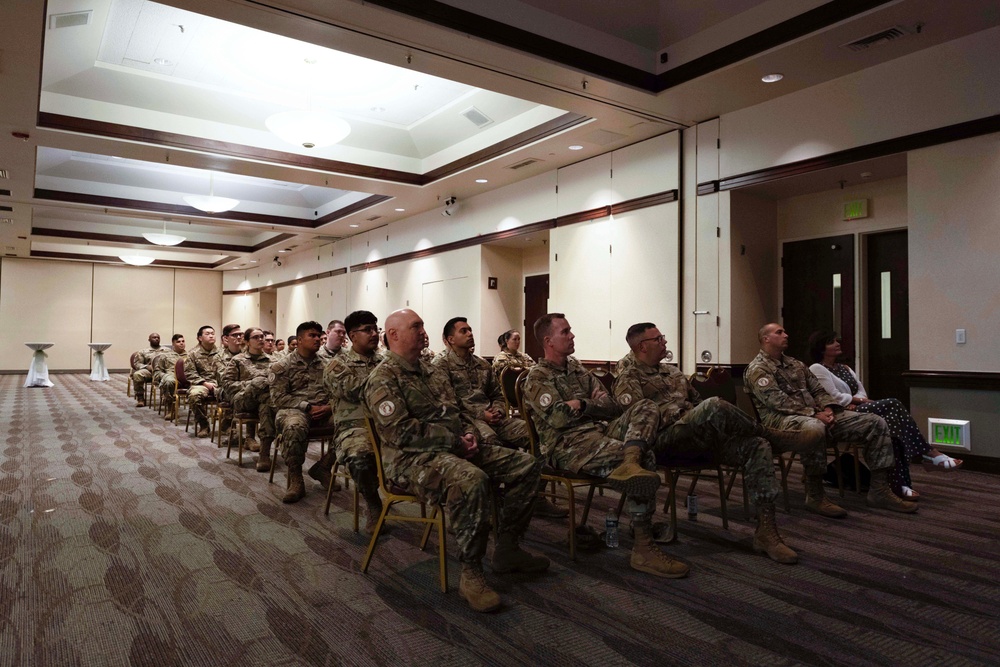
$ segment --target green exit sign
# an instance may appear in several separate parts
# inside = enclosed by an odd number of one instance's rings
[[[928,441],[932,446],[958,448],[971,450],[970,435],[970,422],[965,420],[939,419],[932,418],[928,420]]]
[[[843,203],[842,220],[847,221],[865,218],[868,218],[868,199],[861,199]]]

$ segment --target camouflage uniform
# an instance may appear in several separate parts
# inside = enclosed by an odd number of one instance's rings
[[[385,360],[372,372],[365,389],[365,400],[381,440],[383,463],[386,475],[400,486],[410,489],[427,502],[443,504],[459,548],[460,559],[464,564],[479,565],[485,553],[491,520],[491,486],[502,482],[505,488],[497,534],[518,537],[527,529],[535,496],[540,484],[541,461],[523,452],[483,443],[470,459],[463,458],[462,435],[476,431],[461,412],[446,373],[425,361],[412,364],[390,351]]]
[[[271,405],[276,412],[275,419],[276,432],[281,441],[281,453],[288,466],[301,466],[304,461],[308,445],[308,433],[311,426],[325,426],[327,422],[311,424],[310,413],[311,407],[329,403],[329,398],[323,382],[324,362],[316,356],[309,360],[294,352],[271,364],[268,377]]]
[[[316,355],[319,358],[323,361],[325,365],[329,364],[332,360],[341,356],[345,353],[347,348],[343,347],[335,352],[331,351],[324,345],[322,345]]]
[[[630,351],[622,358],[617,362],[614,370],[614,374],[616,377],[621,375],[632,365],[636,362],[634,353]]]
[[[519,351],[515,352],[507,350],[502,350],[493,358],[492,368],[496,377],[500,378],[503,371],[508,367],[528,369],[535,365],[535,361],[529,356]]]
[[[215,347],[210,351],[206,351],[201,345],[197,345],[193,350],[187,353],[184,368],[186,377],[191,386],[188,391],[188,402],[199,426],[206,426],[208,421],[205,403],[210,397],[210,391],[202,385],[206,383],[216,383],[222,366],[222,357],[219,348]]]
[[[711,452],[720,463],[743,468],[748,492],[755,505],[772,503],[775,497],[773,456],[770,443],[763,438],[753,436],[758,427],[751,418],[730,403],[714,397],[703,401],[682,372],[672,365],[658,364],[654,367],[633,358],[617,378],[613,387],[613,393],[620,404],[626,406],[641,398],[651,399],[659,407],[660,429],[654,447],[655,452],[675,456],[696,453]]]
[[[806,431],[814,436],[806,449],[799,450],[806,475],[822,475],[826,469],[826,445],[828,437],[837,442],[851,442],[864,443],[864,457],[870,469],[875,470],[892,467],[894,460],[890,436],[884,420],[877,416],[846,411],[826,392],[811,371],[801,362],[785,354],[777,362],[761,351],[748,366],[744,374],[744,388],[754,401],[764,424],[773,428],[794,431]],[[829,406],[834,413],[835,421],[828,427],[814,416]]]
[[[554,467],[605,478],[623,462],[626,443],[641,440],[645,445],[644,467],[655,471],[656,464],[652,449],[660,423],[659,413],[655,404],[647,399],[634,400],[626,409],[605,392],[603,385],[574,358],[570,356],[564,369],[543,358],[529,371],[524,388],[525,397],[539,435],[542,454],[550,460]],[[652,513],[652,498],[634,498],[631,494],[628,498],[630,515]],[[583,401],[582,411],[574,412],[565,402],[576,399]],[[598,389],[604,394],[596,399],[591,398]]]
[[[270,403],[270,395],[268,383],[268,374],[271,363],[271,357],[265,354],[254,357],[248,352],[243,352],[232,357],[223,374],[222,387],[226,395],[232,403],[235,412],[255,414],[258,419],[257,431],[261,441],[270,443],[274,437],[274,413]]]
[[[134,393],[137,398],[144,398],[145,383],[153,378],[153,374],[151,368],[155,357],[163,351],[162,347],[155,348],[151,347],[136,352],[135,362],[132,365],[133,372],[132,377],[134,389]]]
[[[351,349],[336,356],[326,367],[323,374],[324,385],[331,400],[332,418],[336,428],[335,448],[338,462],[347,467],[360,492],[370,506],[378,506],[378,484],[376,464],[364,419],[364,386],[371,372],[383,359],[383,354],[377,350],[369,359],[359,355]]]
[[[153,379],[159,388],[161,397],[165,405],[172,406],[174,401],[174,396],[176,388],[176,362],[181,359],[186,359],[186,353],[182,354],[177,353],[172,348],[168,348],[156,357],[154,368]]]
[[[483,420],[483,412],[490,408],[499,408],[506,413],[506,405],[500,385],[488,362],[473,354],[465,361],[452,350],[445,355],[437,357],[432,363],[446,372],[453,387],[461,410],[465,413],[466,418],[476,426],[478,441],[501,446],[527,449],[529,445],[527,426],[521,418],[504,417],[499,423],[491,426]]]

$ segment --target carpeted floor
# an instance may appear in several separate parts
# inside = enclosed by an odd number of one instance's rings
[[[329,518],[322,516],[323,494],[314,486],[305,500],[289,507],[279,503],[284,477],[280,469],[273,486],[247,462],[242,469],[206,440],[198,440],[125,397],[125,376],[94,384],[84,375],[56,375],[51,389],[23,389],[23,376],[0,376],[0,664],[21,666],[204,665],[672,665],[792,664],[995,665],[1000,659],[1000,514],[996,478],[980,473],[933,474],[914,468],[915,487],[926,496],[916,517],[867,510],[861,497],[849,492],[843,503],[852,513],[845,521],[824,520],[802,510],[798,468],[793,473],[792,514],[778,513],[780,528],[802,557],[798,566],[781,566],[750,552],[751,523],[744,519],[739,491],[733,490],[730,531],[723,531],[711,483],[701,482],[699,522],[681,521],[681,540],[666,549],[694,568],[687,580],[664,581],[628,569],[628,535],[619,549],[568,557],[560,521],[534,519],[525,546],[553,559],[551,571],[538,577],[487,575],[506,599],[502,612],[477,615],[457,595],[458,563],[450,559],[450,593],[439,593],[435,552],[417,550],[417,528],[398,528],[382,542],[367,576],[358,571],[366,540],[351,531],[350,493],[339,493]],[[616,497],[597,498],[591,521],[596,528]]]

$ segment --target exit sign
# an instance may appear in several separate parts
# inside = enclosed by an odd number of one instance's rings
[[[847,221],[866,218],[868,217],[868,199],[861,199],[843,203],[842,220]]]
[[[970,435],[970,421],[964,420],[940,419],[928,418],[928,441],[932,446],[958,448],[971,450]]]

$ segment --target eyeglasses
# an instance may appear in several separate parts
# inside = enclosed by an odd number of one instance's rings
[[[640,344],[645,342],[654,341],[662,343],[666,340],[666,336],[661,334],[660,336],[643,339],[639,341]]]
[[[380,333],[381,329],[374,325],[366,325],[368,326],[359,327],[355,329],[350,332],[351,334],[359,332],[365,333],[369,335],[376,335]]]
[[[247,339],[250,340],[257,340],[264,339],[264,335],[252,335]]]

